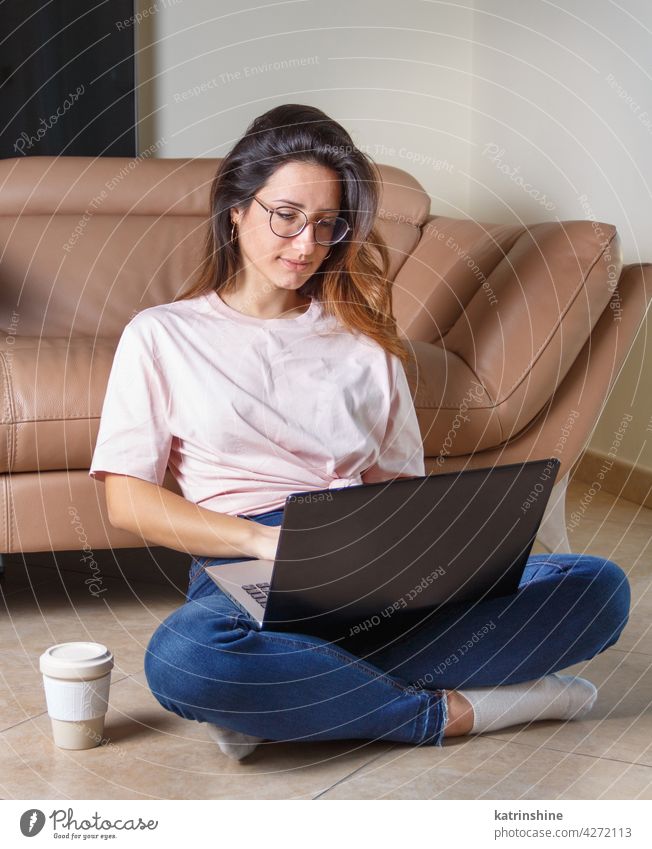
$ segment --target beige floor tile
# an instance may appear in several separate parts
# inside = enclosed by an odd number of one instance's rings
[[[205,724],[185,720],[163,709],[148,690],[144,673],[124,679],[111,688],[110,704],[101,745],[91,750],[69,751],[57,748],[52,741],[49,718],[43,714],[0,734],[0,776],[10,774],[9,798],[154,799],[237,799],[312,798],[392,747],[388,743],[359,740],[301,744],[264,743],[244,761],[236,762],[224,756],[206,734]]]
[[[571,551],[588,553],[606,557],[618,563],[632,576],[652,577],[652,511],[607,493],[599,492],[592,498],[585,512],[581,510],[579,500],[586,492],[586,486],[581,482],[574,482],[569,489],[566,514]],[[579,516],[572,517],[573,511],[579,511]]]
[[[38,666],[38,657],[49,645],[72,640],[89,640],[101,642],[109,646],[114,655],[116,673],[129,674],[142,669],[145,648],[152,634],[163,620],[177,607],[184,603],[184,594],[177,589],[149,583],[133,583],[129,585],[119,578],[105,578],[106,593],[97,597],[88,592],[83,576],[66,574],[63,579],[50,580],[4,597],[4,611],[0,619],[0,644],[4,649],[20,653],[26,661]]]
[[[45,710],[45,698],[40,673],[34,670],[31,662],[25,660],[24,656],[12,651],[0,650],[0,730],[4,730],[26,719],[37,715]]]
[[[325,799],[642,799],[652,799],[652,768],[584,755],[565,753],[518,743],[502,742],[484,735],[447,740],[442,748],[397,746],[321,796]]]
[[[569,529],[569,543],[573,552],[581,552],[605,557],[619,564],[626,571],[652,578],[652,531],[648,526],[641,524],[623,524],[615,522],[595,522],[584,518],[577,527]]]
[[[652,510],[602,490],[598,490],[592,496],[590,491],[592,483],[573,479],[568,487],[566,508],[567,518],[573,510],[581,511],[587,519],[598,522],[607,521],[642,524],[652,528]],[[580,504],[584,498],[584,505]]]

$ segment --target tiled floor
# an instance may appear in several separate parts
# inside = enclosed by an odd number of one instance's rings
[[[587,720],[564,723],[549,721],[514,727],[492,734],[446,740],[442,749],[362,740],[304,744],[264,743],[241,764],[227,759],[206,736],[204,727],[163,710],[147,688],[142,664],[145,645],[159,622],[184,601],[187,561],[171,552],[142,549],[128,552],[102,553],[101,576],[106,592],[95,598],[88,591],[83,563],[73,556],[12,558],[2,582],[3,602],[0,626],[0,797],[7,799],[74,799],[365,798],[652,799],[652,621],[651,557],[652,511],[601,492],[595,496],[578,526],[570,532],[572,550],[608,556],[628,571],[633,593],[631,620],[616,647],[566,671],[585,675],[600,687],[598,702]],[[72,639],[93,639],[109,644],[116,658],[103,746],[83,751],[66,751],[53,746],[37,659],[47,645]],[[568,513],[574,510],[587,486],[578,481],[571,484]]]

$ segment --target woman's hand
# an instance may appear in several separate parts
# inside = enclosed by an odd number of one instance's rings
[[[257,522],[252,522],[254,534],[251,546],[254,558],[263,559],[274,560],[278,544],[281,529],[281,525],[275,526],[267,526]]]

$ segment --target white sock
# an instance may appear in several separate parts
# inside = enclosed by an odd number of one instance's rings
[[[458,690],[470,702],[474,713],[474,721],[471,734],[490,732],[521,723],[548,719],[578,719],[589,713],[597,697],[597,689],[591,682],[579,677],[553,673],[536,680],[510,685]]]
[[[259,737],[242,733],[210,723],[206,723],[209,735],[218,745],[224,754],[235,760],[240,760],[253,752],[264,739]]]

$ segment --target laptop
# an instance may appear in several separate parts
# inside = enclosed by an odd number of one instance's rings
[[[244,611],[254,619],[259,629],[312,634],[334,642],[373,632],[396,633],[444,605],[515,593],[541,522],[560,463],[555,457],[539,460],[330,489],[294,492],[286,498],[275,560],[251,559],[205,567],[206,574]]]

